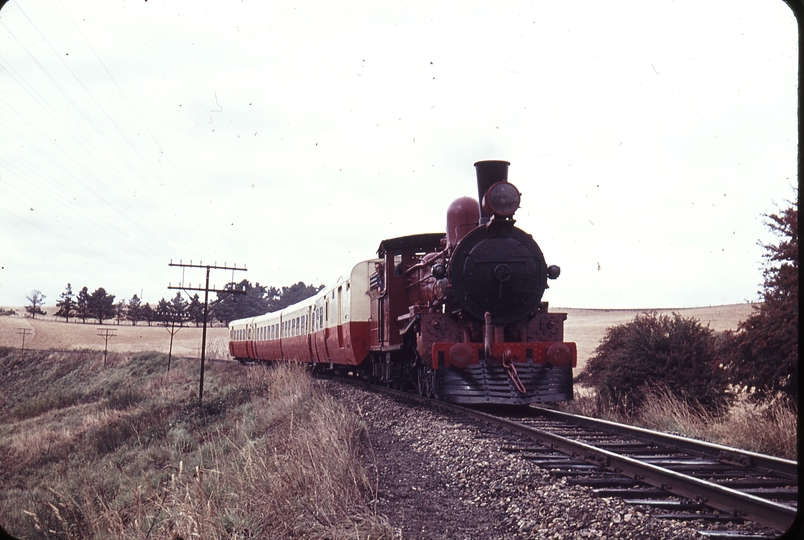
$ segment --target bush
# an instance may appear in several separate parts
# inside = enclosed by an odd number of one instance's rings
[[[703,327],[697,319],[683,317],[676,313],[669,316],[653,312],[640,314],[631,322],[609,328],[579,378],[579,382],[585,382],[596,388],[600,396],[625,413],[636,413],[645,402],[647,386],[662,384],[690,404],[701,406],[704,410],[713,411],[728,403],[727,381],[719,369],[716,354],[716,338],[709,326]]]

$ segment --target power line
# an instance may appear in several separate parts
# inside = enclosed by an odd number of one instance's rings
[[[180,289],[186,291],[204,291],[203,329],[202,334],[201,361],[200,381],[199,394],[199,406],[202,402],[203,394],[206,339],[206,335],[208,315],[208,296],[209,292],[213,292],[221,294],[246,294],[246,290],[226,289],[210,289],[209,285],[210,271],[213,269],[218,270],[247,271],[245,264],[239,269],[236,264],[230,267],[225,264],[221,267],[216,264],[210,265],[203,265],[200,261],[198,264],[188,263],[173,263],[171,259],[169,267],[194,268],[206,269],[206,279],[204,288],[187,286],[183,286],[183,278],[179,286],[174,287],[169,284],[168,289]]]
[[[116,333],[115,335],[116,329],[112,329],[98,328],[97,330],[101,333],[95,334],[100,337],[104,338],[105,342],[104,353],[104,366],[106,366],[106,362],[108,346],[108,342],[111,338],[116,337]]]
[[[31,334],[32,330],[28,328],[17,328],[17,333],[22,335],[22,343],[21,352],[24,353],[25,351],[25,340],[26,336]]]
[[[59,1],[60,5],[67,15],[78,33],[82,38],[117,89],[130,108],[156,145],[160,152],[165,158],[181,182],[194,199],[197,205],[201,206],[201,201],[196,197],[194,192],[187,183],[181,174],[176,168],[168,154],[165,153],[161,145],[147,125],[142,119],[137,111],[115,79],[110,72],[80,28],[60,0]],[[225,238],[218,229],[214,229],[219,236],[219,239],[226,243]],[[154,172],[157,177],[159,176]]]
[[[154,195],[158,194],[158,188],[148,181],[133,164],[106,135],[103,131],[87,114],[84,110],[66,91],[61,85],[34,56],[13,32],[6,26],[4,22],[0,20],[0,24],[25,52],[28,56],[67,100],[113,153],[117,155],[133,174],[142,182],[146,189],[136,201],[140,204],[144,204],[144,198],[148,198],[147,194],[148,190]],[[90,143],[49,104],[21,77],[6,63],[6,67],[18,83],[47,110],[52,117],[58,116],[61,125],[105,170],[112,177],[116,179],[124,188],[129,189],[118,177],[113,165],[105,159],[101,159],[97,153],[90,150]],[[137,149],[86,87],[56,51],[47,39],[19,6],[17,7],[49,47],[55,56],[60,60],[97,107],[107,118],[155,177],[159,179],[174,201],[178,201],[177,197],[173,194],[168,185],[150,166]],[[183,227],[183,232],[185,236],[203,240],[196,230],[188,226],[185,221],[179,221]],[[181,212],[186,213],[184,204],[175,205]],[[162,221],[162,215],[157,213],[157,220]],[[216,231],[219,236],[221,231]],[[168,225],[163,222],[163,226]]]

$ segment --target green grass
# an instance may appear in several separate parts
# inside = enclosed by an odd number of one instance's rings
[[[0,524],[18,538],[224,539],[247,538],[391,538],[388,521],[371,510],[376,496],[373,458],[365,427],[355,413],[320,390],[302,367],[272,369],[215,363],[207,364],[203,406],[198,406],[198,361],[173,360],[169,373],[165,354],[110,355],[104,368],[102,355],[57,354],[9,351],[0,357],[0,484]]]

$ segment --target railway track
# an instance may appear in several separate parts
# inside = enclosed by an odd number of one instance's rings
[[[750,521],[757,525],[754,533],[700,529],[701,534],[708,538],[773,538],[790,528],[797,513],[798,479],[796,462],[630,426],[534,407],[526,410],[518,409],[515,414],[470,409],[382,388],[383,392],[398,398],[453,412],[484,424],[498,427],[517,435],[520,442],[506,444],[504,451],[518,454],[559,477],[566,477],[569,484],[588,486],[600,497],[620,497],[629,503],[653,507],[655,517],[680,520],[700,520],[704,523],[717,521],[738,524]]]
[[[539,444],[538,448],[513,449],[556,475],[568,477],[569,483],[592,487],[598,495],[620,497],[636,504],[648,505],[664,511],[659,517],[743,522],[752,521],[780,532],[786,531],[792,524],[797,512],[798,487],[796,462],[639,428],[534,407],[527,416],[504,419],[509,428],[524,434]],[[493,416],[490,421],[500,424],[500,419]]]

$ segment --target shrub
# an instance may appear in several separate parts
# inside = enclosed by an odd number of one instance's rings
[[[612,403],[621,411],[630,413],[638,411],[645,401],[647,385],[663,384],[687,402],[698,405],[711,412],[728,402],[727,384],[724,376],[718,368],[714,332],[707,326],[703,327],[697,319],[684,317],[674,312],[671,317],[652,312],[639,315],[631,322],[609,328],[580,376],[579,381],[588,383],[597,389],[601,398]]]

